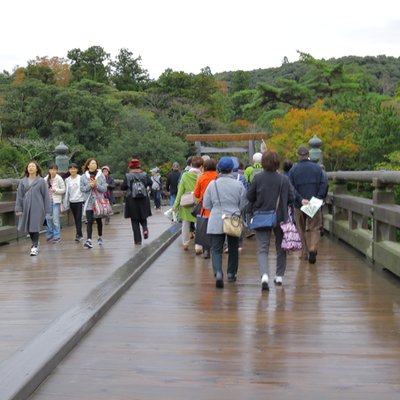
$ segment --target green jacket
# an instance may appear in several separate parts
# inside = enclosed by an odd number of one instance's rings
[[[187,192],[193,192],[195,188],[197,180],[200,175],[192,171],[189,171],[182,174],[181,179],[178,186],[178,190],[175,202],[173,208],[178,210],[178,219],[187,221],[196,222],[196,218],[191,215],[192,207],[181,207],[179,206],[182,195]]]
[[[260,173],[263,169],[261,164],[259,163],[254,163],[253,165],[246,168],[244,172],[244,175],[248,184],[249,183],[251,182],[251,175],[254,169],[258,169],[261,171],[259,171]]]

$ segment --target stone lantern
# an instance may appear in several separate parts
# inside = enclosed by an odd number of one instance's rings
[[[63,174],[67,173],[68,171],[68,167],[70,158],[67,154],[69,149],[63,142],[59,142],[61,143],[55,147],[55,152],[56,156],[55,158],[55,162],[58,167],[58,173]]]
[[[323,162],[322,150],[320,148],[322,144],[321,138],[320,140],[317,135],[314,135],[309,141],[308,143],[310,147],[309,153],[310,157],[310,160],[321,165]]]

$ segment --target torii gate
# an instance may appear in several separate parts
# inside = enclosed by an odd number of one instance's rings
[[[263,140],[267,139],[268,133],[242,133],[238,134],[230,133],[225,133],[223,134],[190,134],[186,135],[186,140],[193,143],[194,141],[197,155],[205,154],[218,153],[242,153],[249,152],[249,161],[251,162],[253,154],[255,153],[255,140]],[[222,142],[235,141],[248,141],[248,148],[236,147],[228,147],[222,148],[203,146],[201,145],[201,141],[211,142],[214,141]]]

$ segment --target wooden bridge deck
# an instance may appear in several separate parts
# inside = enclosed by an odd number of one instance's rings
[[[324,236],[316,265],[298,260],[297,254],[290,255],[283,287],[272,287],[269,293],[261,293],[257,269],[254,240],[246,240],[244,250],[241,255],[238,281],[220,290],[215,288],[209,262],[181,249],[180,240],[176,240],[62,362],[32,396],[32,400],[91,399],[270,399],[400,399],[400,296],[398,280],[368,267],[362,257],[344,245]],[[65,274],[86,274],[89,267],[80,268],[80,255],[71,250],[65,269],[57,268],[57,272],[49,276],[50,264],[37,269],[15,263],[7,268],[10,274],[17,268],[26,279],[22,282],[9,282],[18,288],[10,300],[4,294],[6,283],[2,278],[1,301],[13,303],[8,312],[23,308],[21,316],[11,328],[2,322],[0,341],[7,340],[2,329],[17,332],[18,337],[26,336],[25,325],[41,318],[44,306],[51,315],[57,313],[63,305],[83,289],[77,281],[65,291]],[[107,262],[125,251],[125,244],[119,234],[111,253],[106,246],[99,256]],[[103,265],[97,265],[91,273],[106,275]],[[9,248],[6,252],[14,254],[16,260],[23,259]],[[57,251],[51,249],[54,258],[58,259]]]
[[[74,242],[74,231],[70,226],[62,230],[62,241],[58,244],[45,243],[45,238],[41,236],[39,256],[29,257],[30,241],[24,239],[16,243],[0,247],[0,362],[16,351],[21,345],[34,336],[61,314],[76,304],[120,266],[139,251],[140,247],[134,246],[130,221],[125,219],[120,215],[114,215],[110,224],[104,227],[104,246],[96,246],[97,231],[94,225],[94,246],[92,250],[83,249],[83,243]],[[157,214],[149,219],[150,238],[142,243],[147,245],[160,235],[171,224],[162,214]]]

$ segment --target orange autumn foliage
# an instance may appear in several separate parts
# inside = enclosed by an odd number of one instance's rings
[[[57,57],[53,57],[49,59],[48,57],[37,57],[36,60],[32,60],[28,62],[28,65],[44,66],[48,68],[54,72],[54,82],[56,86],[66,87],[69,83],[72,77],[69,65],[65,59]],[[15,72],[13,83],[18,84],[22,83],[26,77],[26,68],[18,68]]]
[[[313,106],[308,109],[291,109],[284,117],[272,120],[272,136],[268,141],[268,147],[277,151],[281,156],[292,160],[296,160],[296,149],[303,144],[307,145],[309,140],[316,134],[322,141],[323,161],[327,170],[336,170],[344,168],[353,161],[359,148],[353,141],[356,114],[347,112],[338,114],[331,110],[323,110],[323,101],[319,100]]]

